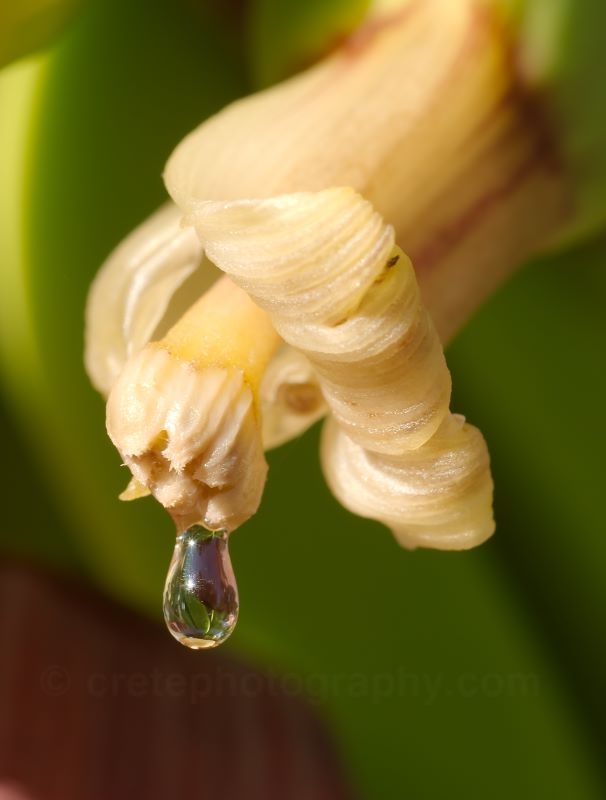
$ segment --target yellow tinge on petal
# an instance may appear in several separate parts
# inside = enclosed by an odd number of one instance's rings
[[[192,298],[202,294],[214,284],[221,273],[204,255],[203,249],[193,229],[182,225],[182,213],[174,203],[167,203],[129,234],[109,256],[100,269],[90,289],[86,310],[85,347],[85,366],[93,384],[106,397],[128,361],[151,341],[169,331],[192,304]],[[259,393],[263,424],[263,443],[266,450],[275,447],[300,434],[325,413],[325,404],[309,362],[291,348],[282,347],[265,371]],[[229,321],[221,317],[214,333],[214,343],[223,359],[230,336],[224,337],[226,327],[231,327]],[[253,349],[257,346],[255,337],[248,332],[240,338],[240,353],[232,352],[231,361],[235,364],[241,355],[245,363],[254,360],[254,353],[248,354],[242,349],[244,342]],[[121,495],[121,499],[132,500],[149,494],[148,489],[132,481]],[[196,333],[195,326],[188,326],[192,336]],[[206,331],[213,331],[208,317]],[[207,332],[206,346],[207,354],[210,344]],[[184,336],[184,327],[180,326],[180,336]],[[216,317],[216,309],[208,312]]]
[[[255,513],[261,500],[267,469],[263,451],[258,403],[258,391],[261,377],[279,341],[267,317],[246,295],[226,278],[222,278],[182,318],[161,341],[150,343],[129,359],[112,389],[107,403],[107,430],[134,478],[136,493],[142,494],[144,486],[171,514],[179,532],[197,523],[211,529],[233,530]],[[126,490],[128,500],[134,492]]]

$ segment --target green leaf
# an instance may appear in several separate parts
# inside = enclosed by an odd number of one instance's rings
[[[181,607],[184,621],[188,622],[193,630],[206,634],[210,630],[212,619],[212,610],[210,613],[203,602],[196,598],[192,592],[182,590]]]
[[[606,736],[606,703],[603,692],[606,658],[599,642],[606,625],[606,585],[604,578],[606,543],[603,508],[606,440],[603,416],[606,405],[606,375],[604,368],[606,281],[603,266],[606,255],[605,239],[577,250],[553,256],[527,268],[486,305],[458,339],[449,355],[457,391],[457,406],[485,431],[493,454],[499,528],[495,543],[533,616],[541,620],[542,634],[590,725]]]
[[[540,617],[519,585],[518,573],[501,562],[501,541],[511,535],[507,520],[501,522],[495,539],[473,552],[402,551],[384,528],[356,518],[339,508],[324,486],[317,463],[317,435],[309,436],[270,454],[270,477],[261,512],[235,535],[230,549],[240,588],[240,618],[233,644],[281,668],[290,691],[308,692],[329,715],[364,797],[377,798],[472,796],[508,799],[512,797],[597,798],[603,793],[597,745],[570,680],[545,635]],[[504,486],[496,487],[502,506]],[[517,522],[528,537],[533,532]]]
[[[2,483],[2,524],[0,528],[0,554],[35,560],[54,567],[85,575],[87,571],[87,564],[80,554],[76,538],[66,525],[56,500],[49,491],[37,464],[33,463],[27,441],[15,427],[6,406],[6,399],[0,395],[0,438],[10,471],[10,482],[5,471]]]

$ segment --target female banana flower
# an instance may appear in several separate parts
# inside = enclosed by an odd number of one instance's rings
[[[347,508],[388,524],[402,545],[460,549],[480,543],[493,533],[489,457],[481,434],[449,409],[450,378],[441,349],[474,310],[526,257],[583,225],[570,167],[534,89],[514,60],[514,40],[499,6],[477,0],[377,3],[365,24],[326,60],[287,82],[231,105],[187,136],[170,157],[164,177],[172,201],[141,225],[109,258],[92,287],[87,312],[86,365],[95,386],[108,397],[107,430],[134,476],[123,496],[127,500],[151,492],[170,512],[180,533],[199,523],[212,530],[234,530],[257,510],[267,472],[263,451],[294,437],[328,411],[322,446],[322,463],[330,488]]]

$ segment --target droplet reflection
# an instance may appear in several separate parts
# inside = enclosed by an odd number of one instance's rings
[[[238,614],[238,592],[228,550],[228,534],[224,531],[210,531],[199,525],[194,525],[178,537],[166,581],[164,593],[164,616],[168,629],[178,641],[190,648],[197,649],[216,647],[227,639],[235,627]]]

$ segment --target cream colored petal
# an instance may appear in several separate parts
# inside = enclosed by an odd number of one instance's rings
[[[312,365],[303,354],[291,347],[284,346],[272,360],[261,382],[260,397],[263,431],[262,436],[265,449],[271,449],[299,436],[326,413],[327,408]]]
[[[85,365],[94,386],[103,394],[107,395],[128,358],[139,350],[155,335],[162,334],[165,328],[191,304],[192,300],[216,279],[218,272],[208,262],[191,283],[189,301],[179,302],[178,290],[196,271],[202,263],[203,250],[191,229],[181,227],[181,213],[171,202],[162,207],[131,233],[112,253],[100,269],[90,289],[86,311],[85,352]]]
[[[174,150],[163,174],[169,194],[185,210],[192,200],[233,200],[323,189],[333,186],[351,186],[364,196],[395,230],[396,238],[415,265],[426,305],[445,344],[480,304],[523,262],[562,228],[575,206],[568,182],[533,91],[528,91],[512,53],[512,43],[495,4],[476,0],[412,0],[408,3],[380,1],[373,15],[322,62],[286,82],[232,104],[191,132]]]
[[[86,367],[92,382],[99,391],[107,395],[130,356],[142,349],[151,339],[162,335],[174,324],[196,297],[215,281],[221,273],[204,256],[202,247],[192,228],[182,228],[180,210],[170,202],[161,208],[123,240],[101,268],[90,290],[86,313]],[[275,447],[299,435],[325,413],[325,404],[309,363],[299,354],[285,347],[268,369],[260,392],[265,448]],[[150,493],[132,481],[121,495],[121,499],[132,500]]]
[[[392,453],[419,446],[433,434],[448,411],[450,379],[438,338],[422,305],[412,266],[402,252],[394,249],[393,231],[361,196],[346,187],[315,193],[303,193],[264,200],[223,203],[191,203],[189,218],[195,225],[209,258],[251,295],[255,302],[269,313],[275,327],[285,341],[303,351],[319,376],[325,399],[340,423],[361,445]]]
[[[179,531],[199,522],[211,529],[233,530],[256,512],[261,498],[267,470],[255,416],[253,395],[241,372],[217,367],[200,370],[187,362],[176,359],[166,350],[150,343],[130,360],[110,392],[107,408],[107,430],[138,485],[145,487],[170,513]]]
[[[168,161],[164,176],[167,189],[178,205],[185,208],[191,199],[238,199],[244,197],[266,197],[298,191],[318,191],[332,186],[349,185],[367,197],[390,222],[407,218],[407,197],[414,193],[418,202],[433,190],[423,179],[430,161],[439,158],[442,170],[454,170],[449,157],[468,131],[459,129],[460,106],[482,102],[481,90],[476,86],[453,87],[452,97],[458,100],[453,116],[451,141],[440,141],[439,131],[432,128],[432,115],[437,90],[449,79],[466,45],[470,27],[479,25],[476,5],[462,0],[422,0],[369,24],[325,61],[284,83],[234,103],[193,131],[179,144]],[[402,156],[402,149],[424,138],[424,143],[413,163]],[[485,76],[481,73],[477,80],[483,84]]]
[[[422,547],[450,550],[468,549],[481,543],[492,535],[495,525],[490,511],[493,485],[490,473],[488,452],[481,433],[459,416],[451,415],[427,443],[401,457],[372,452],[359,446],[332,420],[327,421],[322,432],[321,461],[326,480],[334,494],[345,507],[358,515],[379,521],[391,528],[398,542],[407,548]]]
[[[142,498],[150,495],[149,489],[134,478],[131,478],[126,488],[119,494],[119,499],[123,501],[130,501]]]
[[[324,436],[322,459],[328,482],[339,499],[353,511],[385,522],[405,547],[424,546],[458,550],[478,544],[493,533],[492,486],[487,449],[480,432],[449,411],[450,377],[436,331],[423,305],[411,263],[394,243],[393,231],[366,201],[350,188],[335,188],[316,193],[300,193],[271,199],[190,203],[188,219],[196,228],[208,256],[264,308],[284,340],[304,353],[314,370],[332,416]]]
[[[261,438],[258,402],[258,386],[270,360],[280,341],[266,314],[253,303],[248,296],[224,275],[198,299],[160,341],[149,343],[129,359],[112,388],[108,399],[106,420],[108,433],[134,478],[125,498],[148,491],[168,510],[180,532],[193,524],[202,524],[211,529],[233,530],[255,513],[261,498],[267,470]]]

